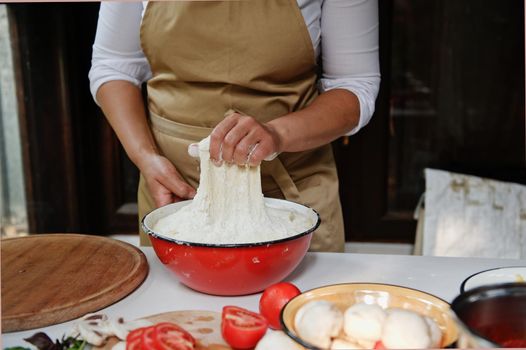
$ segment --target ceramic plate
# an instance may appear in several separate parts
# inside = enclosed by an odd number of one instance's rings
[[[460,289],[462,293],[468,290],[481,286],[493,284],[507,283],[520,282],[526,282],[526,266],[519,266],[515,267],[506,267],[498,268],[482,271],[472,275],[465,279],[461,285]]]
[[[443,333],[442,347],[450,346],[457,340],[458,332],[455,322],[450,311],[450,305],[445,301],[433,295],[414,289],[394,285],[370,283],[349,283],[325,286],[307,291],[293,298],[282,310],[281,319],[284,332],[297,342],[308,349],[317,349],[301,339],[296,332],[294,322],[295,315],[304,304],[313,300],[324,300],[332,302],[343,311],[355,303],[377,304],[384,308],[395,307],[407,309],[430,317],[436,321]]]

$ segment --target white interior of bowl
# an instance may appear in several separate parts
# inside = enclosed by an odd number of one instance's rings
[[[269,207],[286,211],[292,212],[307,218],[312,224],[305,232],[313,231],[319,224],[319,216],[316,211],[306,206],[290,201],[280,199],[268,198],[264,198],[265,204]],[[153,228],[160,219],[176,212],[185,206],[189,205],[193,200],[186,200],[161,207],[154,210],[145,216],[143,220],[143,225],[146,233],[155,235],[154,236],[172,241],[178,241],[172,237],[165,236],[153,230]],[[288,237],[283,240],[288,240],[306,233],[299,233],[301,234],[289,237]],[[252,245],[256,243],[247,243],[246,245]],[[264,242],[258,242],[257,244],[266,243]]]
[[[464,281],[461,288],[461,292],[463,292],[477,287],[494,284],[507,283],[522,282],[526,282],[526,266],[517,266],[515,267],[509,267],[497,268],[480,272],[469,277]]]

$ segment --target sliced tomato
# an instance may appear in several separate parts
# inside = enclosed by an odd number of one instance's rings
[[[153,327],[146,327],[143,332],[141,336],[141,350],[159,350],[159,349],[154,338],[154,333],[155,331]]]
[[[139,328],[129,332],[126,338],[126,350],[139,350],[141,349],[142,339],[142,335],[144,331],[145,328]]]
[[[189,350],[194,349],[195,345],[195,340],[191,334],[182,328],[177,325],[172,323],[165,322],[154,325],[154,337],[158,350]]]
[[[155,325],[134,330],[129,333],[126,339],[126,350],[193,350],[195,347],[195,340],[190,333],[177,325],[172,323],[163,322]]]
[[[141,337],[143,332],[144,332],[144,329],[148,327],[141,327],[143,328],[138,328],[133,330],[129,332],[126,339],[127,341],[130,340],[136,339]]]
[[[281,310],[288,302],[288,301],[301,293],[299,289],[293,284],[286,282],[282,282],[270,286],[266,288],[261,297],[259,303],[259,311],[268,321],[270,327],[274,329],[281,329],[280,318]]]
[[[262,315],[236,306],[224,306],[222,314],[222,318],[221,329],[224,340],[231,346],[236,349],[248,349],[253,348],[264,335],[268,327],[268,322]]]
[[[135,338],[137,339],[130,340],[126,340],[126,350],[141,350],[142,342],[140,338]]]

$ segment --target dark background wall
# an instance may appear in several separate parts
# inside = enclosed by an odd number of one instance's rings
[[[369,125],[355,136],[334,141],[340,176],[341,194],[348,240],[413,242],[415,227],[412,212],[424,188],[423,168],[434,167],[526,184],[524,89],[524,2],[513,0],[380,0],[380,36],[382,83],[375,115]],[[14,46],[29,219],[31,232],[81,232],[99,234],[138,232],[135,212],[135,190],[138,172],[126,157],[89,92],[88,75],[99,7],[98,3],[48,3],[44,4],[8,4]]]

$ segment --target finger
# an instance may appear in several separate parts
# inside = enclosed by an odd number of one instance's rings
[[[210,159],[214,161],[219,161],[223,159],[221,154],[222,152],[222,144],[226,135],[231,129],[235,127],[241,115],[234,113],[224,118],[216,127],[215,127],[210,136]]]
[[[261,161],[268,157],[272,154],[274,153],[274,147],[271,138],[266,138],[262,140],[261,140],[258,145],[257,147],[252,153],[249,160],[248,164],[251,166],[256,166],[260,165]]]
[[[235,148],[233,156],[234,162],[239,165],[246,165],[248,156],[251,155],[259,141],[259,140],[255,134],[251,132],[239,141]]]
[[[224,138],[222,145],[222,156],[224,161],[231,163],[235,163],[234,153],[239,142],[244,138],[250,133],[250,127],[249,123],[245,122],[238,122],[235,127],[228,132]]]
[[[177,197],[183,199],[190,199],[194,197],[196,193],[195,189],[183,180],[177,173],[171,176],[165,177],[163,183],[166,187],[169,190]]]
[[[157,209],[158,208],[164,206],[173,202],[173,195],[171,191],[157,181],[153,180],[154,181],[147,181],[147,186],[154,202]]]
[[[169,192],[163,193],[163,192],[155,194],[151,194],[154,200],[156,208],[158,208],[169,204],[173,202],[173,197],[172,193],[168,191]]]
[[[250,166],[251,158],[252,160],[253,155],[257,149],[259,145],[259,142],[252,147],[251,148],[247,157],[245,164],[246,165]]]
[[[274,152],[268,156],[263,159],[266,161],[271,161],[275,159],[279,154],[278,152]]]

